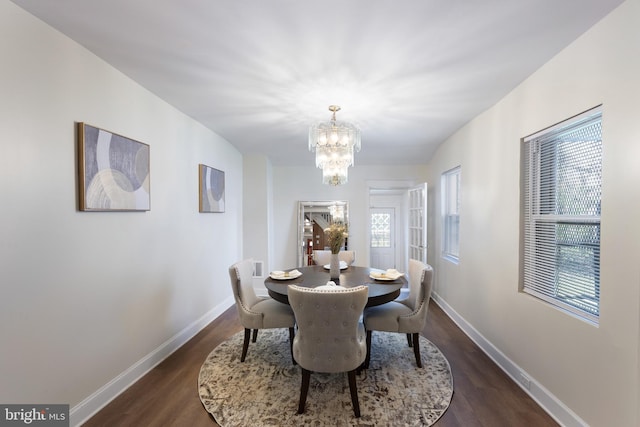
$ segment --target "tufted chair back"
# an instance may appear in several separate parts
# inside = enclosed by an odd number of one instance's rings
[[[330,263],[331,255],[331,250],[313,250],[313,260],[316,265],[325,265]],[[355,260],[355,251],[340,251],[338,254],[339,260],[344,262],[348,265],[352,265]]]
[[[399,302],[407,306],[413,311],[411,315],[406,316],[402,316],[398,319],[400,332],[406,332],[410,333],[420,331],[426,323],[430,297],[431,297],[433,280],[433,270],[431,266],[410,258],[409,269],[409,281],[410,293],[408,298]]]
[[[276,301],[269,297],[258,297],[254,291],[252,282],[253,270],[253,259],[246,259],[236,263],[229,267],[229,272],[232,289],[240,322],[244,328],[244,338],[241,361],[244,362],[248,349],[251,330],[253,330],[253,342],[256,342],[258,329],[283,328],[288,328],[291,346],[293,341],[295,321],[294,313],[289,306]]]
[[[430,266],[426,265],[419,261],[414,259],[409,259],[409,270],[408,274],[409,278],[409,296],[401,302],[413,310],[422,302],[425,296],[425,293],[431,294],[431,285],[432,281],[430,277],[425,282],[425,275],[432,274],[432,270]],[[422,285],[426,283],[426,287]]]
[[[330,263],[331,251],[329,250],[314,250],[313,253],[313,260],[316,265],[325,265]]]
[[[350,251],[346,250],[344,251],[340,251],[338,255],[340,261],[343,261],[347,263],[347,265],[352,265],[355,261],[355,251]]]
[[[409,269],[409,284],[410,292],[408,297],[403,300],[396,300],[382,305],[367,308],[364,312],[364,323],[367,330],[367,342],[368,350],[365,365],[368,369],[371,352],[371,339],[372,331],[380,331],[406,333],[409,345],[413,347],[417,366],[422,367],[419,345],[419,334],[426,325],[430,296],[432,292],[433,268],[429,265],[410,258]]]
[[[256,329],[263,328],[263,317],[261,313],[252,312],[250,308],[254,306],[260,300],[255,293],[252,282],[253,268],[253,260],[249,259],[245,259],[236,263],[229,268],[229,272],[235,301],[241,324],[246,325],[246,327]]]
[[[288,298],[295,315],[298,328],[293,344],[293,356],[300,366],[310,371],[330,373],[347,372],[356,368],[366,359],[366,344],[364,328],[359,320],[368,299],[368,289],[365,285],[352,288],[333,287],[335,289],[314,289],[290,285],[288,291]]]
[[[347,372],[352,404],[355,416],[360,418],[360,410],[357,393],[356,375],[366,358],[366,335],[363,325],[359,320],[368,299],[368,288],[364,286],[346,288],[328,285],[313,289],[291,285],[288,290],[288,298],[295,315],[298,328],[293,344],[293,358],[301,366],[302,378],[298,413],[303,413],[309,388],[311,371],[328,373]]]

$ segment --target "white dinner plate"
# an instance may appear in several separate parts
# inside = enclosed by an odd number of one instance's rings
[[[381,281],[393,281],[398,279],[400,277],[391,278],[393,277],[382,276],[378,276],[370,275],[370,278]]]
[[[395,270],[391,270],[376,272],[371,272],[370,275],[371,278],[376,280],[383,281],[394,281],[405,275],[403,273],[399,272],[394,269]]]
[[[348,268],[348,264],[346,262],[342,261],[340,261],[340,270],[344,270],[344,269]],[[326,269],[329,270],[330,268],[330,264],[327,264],[323,266],[325,270]]]
[[[296,272],[289,272],[291,273],[283,272],[283,274],[278,274],[270,273],[270,277],[275,280],[291,280],[299,277],[303,274],[299,271],[294,271]]]

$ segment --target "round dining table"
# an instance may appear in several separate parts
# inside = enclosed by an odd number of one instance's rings
[[[408,283],[404,275],[394,280],[376,280],[369,275],[373,272],[381,272],[381,270],[367,267],[349,266],[341,270],[339,280],[333,280],[335,284],[348,288],[363,285],[368,286],[368,301],[365,307],[377,306],[392,301],[400,295],[401,288]],[[288,286],[294,284],[300,286],[312,288],[324,285],[331,280],[328,268],[319,265],[299,267],[296,269],[302,273],[299,277],[281,280],[275,279],[270,276],[266,278],[264,282],[270,296],[274,299],[285,304],[289,304],[288,297]]]

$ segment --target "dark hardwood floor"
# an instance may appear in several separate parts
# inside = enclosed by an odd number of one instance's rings
[[[448,359],[454,376],[454,393],[450,407],[435,426],[440,427],[461,426],[468,427],[480,426],[493,427],[534,427],[555,426],[559,425],[527,395],[456,326],[432,300],[423,335],[436,345]],[[182,347],[119,396],[84,424],[86,426],[143,426],[210,427],[218,425],[202,406],[197,392],[197,380],[200,368],[208,354],[219,344],[230,336],[242,330],[234,306],[209,325]]]

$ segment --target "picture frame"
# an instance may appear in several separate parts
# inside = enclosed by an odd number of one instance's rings
[[[78,177],[79,211],[150,211],[150,146],[146,144],[103,129],[78,121],[77,126],[78,158]]]
[[[225,212],[225,172],[203,164],[199,164],[199,213],[221,213]]]

